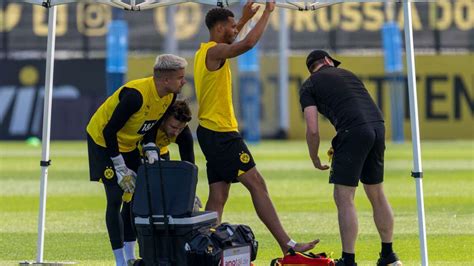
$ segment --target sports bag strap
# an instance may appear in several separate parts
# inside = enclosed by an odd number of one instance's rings
[[[295,256],[296,254],[295,250],[293,248],[289,248],[287,253],[292,256]]]
[[[325,257],[325,253],[315,254],[311,252],[307,253],[300,252],[296,252],[293,248],[291,248],[288,250],[288,254],[291,256],[294,256],[298,254],[300,254],[307,257],[314,258]]]
[[[143,151],[143,158],[144,166],[146,190],[147,191],[148,207],[149,223],[152,234],[153,252],[154,257],[153,262],[153,264],[157,263],[156,258],[157,260],[158,255],[156,251],[156,248],[158,244],[156,242],[155,236],[156,234],[154,224],[152,206],[151,192],[149,175],[148,174],[149,169],[148,165],[147,158],[145,155],[145,151]]]
[[[322,258],[326,258],[328,257],[326,253],[324,252],[320,252],[322,253],[313,254],[315,253],[309,253],[311,254],[315,256],[315,257]]]

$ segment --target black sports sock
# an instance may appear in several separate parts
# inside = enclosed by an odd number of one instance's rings
[[[393,243],[386,243],[382,242],[381,244],[382,244],[381,256],[384,257],[386,257],[392,253],[393,253],[392,244]]]
[[[344,264],[347,266],[351,266],[355,264],[355,254],[351,253],[342,252],[342,257],[344,261]]]

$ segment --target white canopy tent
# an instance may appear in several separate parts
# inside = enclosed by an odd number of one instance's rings
[[[37,256],[36,263],[43,263],[45,221],[47,180],[50,161],[49,157],[52,96],[54,69],[56,19],[57,5],[81,2],[100,3],[131,11],[137,11],[189,2],[221,6],[225,7],[243,2],[238,0],[128,0],[54,0],[18,0],[22,2],[39,5],[49,8],[48,25],[47,55],[46,66],[43,119],[41,173],[40,194],[40,203],[38,225]],[[417,204],[421,261],[423,266],[428,265],[423,192],[421,155],[419,129],[417,95],[413,38],[411,8],[411,3],[415,0],[399,0],[403,2],[405,42],[408,78],[410,114],[413,150],[413,168],[412,175],[416,181]],[[344,2],[336,0],[313,1],[307,0],[303,1],[277,0],[277,6],[302,11],[313,11],[323,7]],[[388,2],[381,0],[351,0],[355,2]],[[287,76],[288,68],[279,68],[284,72],[281,76]],[[253,2],[264,4],[266,0],[256,0]]]
[[[234,0],[128,0],[74,0],[20,0],[18,1],[34,4],[41,5],[49,8],[58,5],[80,2],[99,3],[131,11],[137,11],[172,5],[189,2],[227,7],[233,4],[241,3],[246,1]],[[276,1],[277,6],[296,10],[307,11],[314,10],[337,3],[341,3],[344,1],[336,0],[312,1],[307,0],[303,1],[281,0]],[[258,0],[254,3],[263,3],[266,1]]]

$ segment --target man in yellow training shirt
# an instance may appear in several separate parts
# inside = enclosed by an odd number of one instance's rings
[[[215,8],[209,11],[206,16],[206,25],[210,32],[210,42],[202,43],[195,55],[194,68],[194,75],[197,99],[199,104],[199,126],[197,130],[198,141],[207,161],[207,173],[209,185],[209,198],[206,205],[206,210],[217,211],[221,220],[224,206],[228,198],[231,182],[240,182],[249,190],[258,216],[274,236],[284,253],[290,248],[299,251],[306,251],[313,248],[319,239],[308,243],[298,243],[291,239],[283,228],[270,198],[263,178],[256,168],[255,163],[251,154],[238,131],[238,126],[233,109],[232,96],[231,72],[228,59],[242,54],[254,47],[262,35],[275,6],[275,2],[266,2],[265,9],[260,19],[244,39],[238,42],[234,42],[237,35],[246,23],[254,16],[258,9],[249,1],[243,8],[242,17],[236,24],[233,13],[229,10],[222,8]]]
[[[160,157],[164,160],[170,160],[170,153],[168,147],[171,143],[175,143],[178,145],[180,157],[182,161],[187,161],[194,164],[195,163],[195,159],[193,143],[193,137],[190,129],[188,123],[192,118],[191,111],[187,102],[180,100],[176,100],[172,106],[168,109],[158,130],[154,144],[160,151]],[[155,150],[149,157],[149,163],[152,163],[156,160],[158,160],[158,153]]]
[[[159,124],[168,107],[172,105],[176,97],[185,83],[184,75],[187,64],[186,59],[170,54],[165,54],[157,57],[154,67],[153,76],[131,81],[122,86],[101,105],[92,117],[87,127],[90,176],[91,181],[100,181],[104,184],[107,202],[106,213],[106,226],[117,266],[127,265],[127,261],[135,259],[134,249],[136,242],[136,238],[133,228],[130,202],[122,202],[123,192],[134,193],[136,173],[140,163],[140,158],[137,146],[140,142],[145,144],[154,143]]]

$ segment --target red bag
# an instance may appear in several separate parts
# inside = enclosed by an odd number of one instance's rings
[[[333,259],[326,257],[328,256],[324,253],[315,254],[311,253],[306,254],[306,253],[295,252],[294,250],[290,249],[286,255],[282,258],[278,258],[271,261],[271,266],[335,266],[335,263]]]

